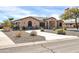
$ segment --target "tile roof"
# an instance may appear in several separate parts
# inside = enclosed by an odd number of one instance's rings
[[[17,21],[22,20],[27,18],[30,17],[35,18],[37,20],[42,21],[50,19],[48,18],[52,18],[57,19],[53,17],[39,17],[31,16],[27,16],[29,17],[25,17],[20,19],[14,20]]]

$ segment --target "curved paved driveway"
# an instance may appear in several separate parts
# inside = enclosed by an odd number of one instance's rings
[[[45,40],[50,40],[63,39],[67,39],[65,40],[70,39],[75,39],[79,38],[79,37],[75,36],[64,35],[60,35],[52,33],[42,32],[39,30],[35,30],[37,33],[37,35],[43,36],[47,39]],[[32,30],[29,30],[25,32],[31,33]]]

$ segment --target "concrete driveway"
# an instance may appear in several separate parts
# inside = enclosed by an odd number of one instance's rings
[[[7,45],[15,44],[11,39],[2,32],[0,30],[0,46]]]
[[[50,40],[63,39],[67,39],[65,40],[70,39],[74,39],[79,38],[79,37],[75,36],[64,35],[60,35],[52,33],[42,32],[39,30],[33,30],[36,31],[37,33],[37,35],[44,36],[46,40]],[[29,30],[25,32],[31,33],[33,31],[31,30]]]

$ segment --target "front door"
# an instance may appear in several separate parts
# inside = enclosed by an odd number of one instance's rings
[[[28,21],[28,28],[31,29],[32,29],[32,21]]]

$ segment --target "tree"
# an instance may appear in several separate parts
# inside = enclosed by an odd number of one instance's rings
[[[5,27],[11,27],[11,22],[8,20],[4,20],[3,22]]]
[[[12,21],[13,20],[15,19],[13,18],[8,18],[8,20]]]
[[[13,22],[11,22],[15,19],[13,18],[8,18],[8,20],[9,20],[11,24],[11,28],[15,27],[14,26]]]
[[[4,20],[3,23],[4,23],[4,27],[3,27],[5,31],[10,31],[11,29],[11,22],[8,20]]]
[[[8,18],[8,19],[3,21],[4,25],[4,28],[6,31],[11,29],[13,28],[14,24],[13,25],[12,20],[14,20],[14,18]],[[7,30],[6,30],[6,29],[7,29]]]
[[[79,17],[79,8],[67,8],[66,10],[65,8],[65,12],[60,16],[60,18],[65,20],[68,19],[75,19],[75,24],[77,29],[78,29],[78,25],[77,20]]]

